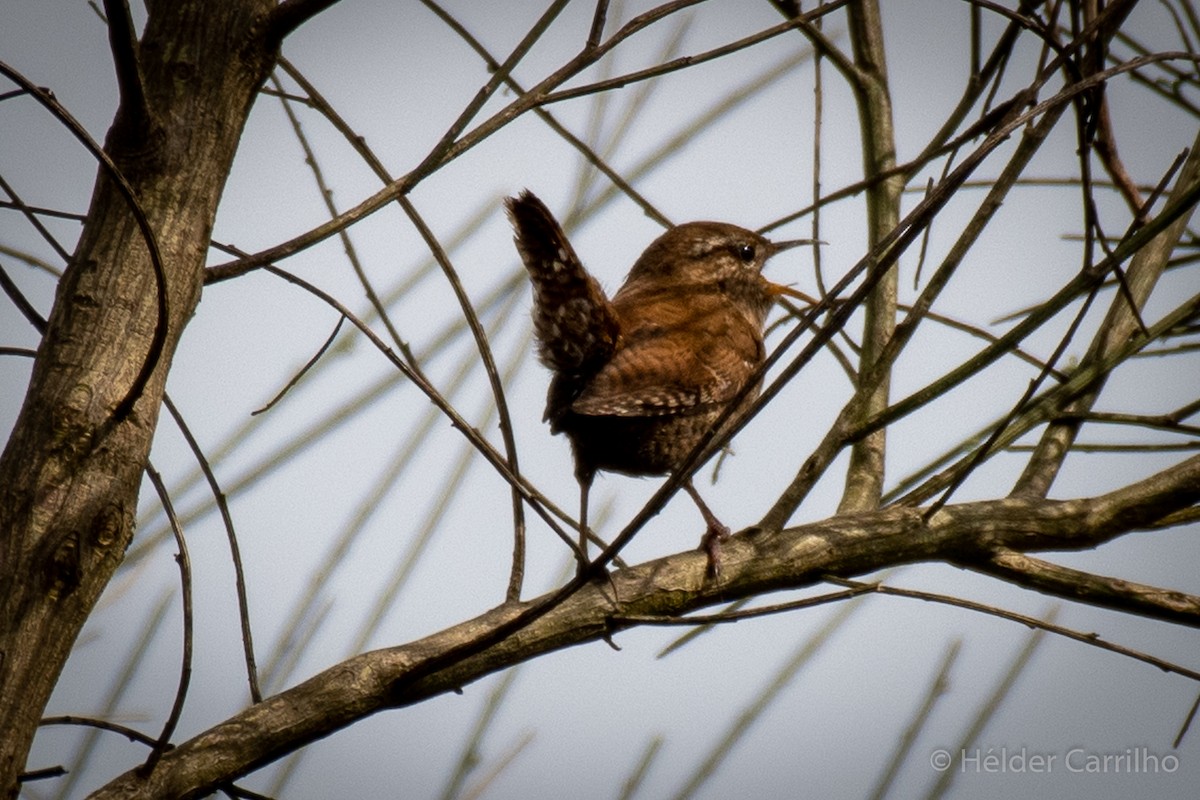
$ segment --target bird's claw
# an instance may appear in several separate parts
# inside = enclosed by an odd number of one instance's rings
[[[731,537],[730,529],[722,524],[718,523],[716,525],[710,524],[708,529],[702,538],[699,549],[704,551],[707,555],[706,576],[717,580],[721,574],[720,554],[721,550],[721,544]]]

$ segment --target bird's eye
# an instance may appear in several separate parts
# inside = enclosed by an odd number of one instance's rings
[[[750,263],[754,261],[756,253],[755,245],[749,244],[743,244],[738,247],[738,257],[745,263]]]

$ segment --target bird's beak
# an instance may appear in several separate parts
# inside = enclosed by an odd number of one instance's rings
[[[774,297],[785,295],[802,301],[810,305],[817,305],[819,301],[808,295],[794,288],[767,280],[767,290]],[[823,243],[817,240],[809,239],[798,239],[794,240],[771,241],[772,256],[785,250],[800,246]]]
[[[794,240],[772,241],[771,246],[773,254],[789,249],[800,246],[815,244],[823,244],[824,242],[812,239],[798,239]]]

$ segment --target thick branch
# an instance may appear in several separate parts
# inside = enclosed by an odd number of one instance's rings
[[[993,554],[987,561],[970,563],[965,566],[1044,593],[1107,608],[1194,627],[1200,627],[1200,597],[1181,592],[1073,569],[1010,550],[1002,550]]]
[[[138,143],[144,142],[152,132],[153,118],[147,99],[140,60],[139,46],[133,24],[128,0],[105,0],[104,5],[108,21],[109,40],[120,91],[121,102],[118,119],[123,126],[125,134]]]
[[[864,178],[869,180],[893,170],[897,164],[890,92],[888,86],[881,15],[878,3],[874,0],[853,4],[848,14],[855,61],[860,79],[855,85],[861,130]],[[852,447],[845,488],[839,508],[842,512],[864,511],[878,506],[882,492],[887,431],[881,429],[855,442]],[[859,374],[860,384],[869,375],[894,332],[897,302],[898,268],[894,263],[880,280],[866,301]],[[867,193],[869,247],[873,249],[896,227],[900,219],[900,202],[904,181],[899,174],[872,185]],[[888,406],[890,375],[884,371],[878,378],[858,412],[856,422],[864,421]]]
[[[827,575],[857,575],[897,564],[935,560],[959,561],[1004,547],[1013,550],[1086,549],[1152,523],[1168,513],[1200,502],[1200,456],[1133,485],[1100,497],[1066,501],[1010,499],[946,506],[925,523],[920,509],[892,508],[800,526],[775,535],[745,534],[734,537],[723,547],[721,582],[705,581],[706,555],[690,551],[615,572],[610,580],[589,583],[527,626],[491,646],[471,652],[470,645],[545,600],[505,604],[478,617],[415,642],[356,656],[223,722],[165,754],[148,777],[129,771],[95,794],[94,798],[198,797],[231,780],[378,711],[417,703],[435,695],[458,689],[489,674],[555,650],[608,637],[617,629],[613,617],[678,615],[732,599],[814,584]],[[451,649],[465,648],[463,658],[431,671],[422,667]]]

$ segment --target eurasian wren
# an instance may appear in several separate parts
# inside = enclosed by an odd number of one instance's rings
[[[767,280],[760,272],[770,256],[804,241],[773,242],[751,231],[723,222],[694,222],[672,227],[648,246],[611,300],[581,263],[554,217],[537,197],[526,191],[506,202],[519,252],[533,284],[533,319],[540,360],[552,373],[544,417],[554,433],[565,433],[571,443],[580,490],[580,570],[587,568],[587,497],[596,472],[603,469],[636,476],[668,474],[680,467],[701,439],[745,387],[765,357],[763,330],[766,314],[779,295],[786,294],[814,303],[807,295]],[[682,485],[698,506],[707,526],[702,542],[713,575],[719,570],[719,544],[730,532],[707,507],[689,479]],[[757,384],[743,398],[739,412],[759,393]],[[736,421],[738,413],[728,417],[727,427]]]

